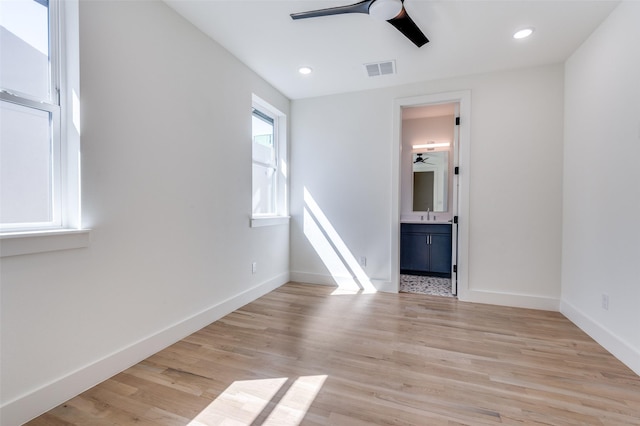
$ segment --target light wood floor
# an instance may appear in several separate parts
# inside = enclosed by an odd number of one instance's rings
[[[294,425],[483,425],[487,424],[604,425],[640,425],[640,378],[558,313],[466,303],[450,298],[409,294],[385,294],[331,295],[333,288],[290,283],[242,308],[30,422],[29,425]]]

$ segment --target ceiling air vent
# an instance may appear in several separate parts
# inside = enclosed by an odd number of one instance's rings
[[[364,64],[368,77],[373,77],[383,75],[395,74],[395,61],[387,61],[374,63]]]

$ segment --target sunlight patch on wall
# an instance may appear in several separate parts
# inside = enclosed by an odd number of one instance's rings
[[[255,212],[258,206],[260,205],[261,201],[261,192],[260,188],[256,188],[252,196],[252,212]]]
[[[339,288],[332,294],[353,294],[354,292],[375,293],[376,289],[367,275],[354,256],[307,189],[304,187],[304,202],[305,202],[303,223],[305,235],[327,268]]]
[[[80,135],[80,103],[79,96],[74,89],[72,92],[72,121],[78,135]]]
[[[351,275],[338,255],[306,207],[304,207],[303,218],[304,233],[307,238],[326,267],[340,290],[352,292],[357,292],[361,290],[355,280]]]

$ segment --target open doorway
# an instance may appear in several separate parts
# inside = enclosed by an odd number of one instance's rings
[[[453,239],[454,217],[457,217],[457,203],[453,202],[457,197],[457,187],[454,183],[455,169],[458,163],[457,155],[459,102],[444,103],[403,107],[401,133],[400,250],[400,292],[450,297],[457,297],[456,277],[453,269],[456,259],[455,246]]]
[[[401,99],[396,101],[396,140],[394,164],[397,181],[393,198],[397,203],[397,210],[394,214],[393,251],[395,261],[394,276],[399,292],[419,293],[463,298],[466,286],[467,268],[468,226],[463,219],[468,217],[468,134],[469,92],[454,93]]]

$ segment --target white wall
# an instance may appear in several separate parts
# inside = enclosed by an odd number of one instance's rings
[[[214,42],[186,22],[162,2],[134,2],[94,1],[80,3],[81,94],[84,226],[93,229],[89,248],[3,258],[1,266],[2,378],[2,425],[7,426],[25,421],[289,280],[289,233],[287,225],[249,229],[251,206],[251,92],[288,114],[290,102]],[[251,275],[251,261],[258,263],[258,273]]]
[[[564,201],[562,283],[562,312],[640,375],[640,276],[637,269],[640,258],[640,175],[640,66],[640,2],[623,2],[566,62],[565,110]],[[609,310],[602,309],[602,294],[609,296]]]
[[[462,143],[470,143],[470,217],[460,219],[469,221],[469,265],[468,300],[554,309],[559,306],[562,200],[563,75],[563,65],[551,65],[545,67],[448,79],[385,89],[292,101],[292,196],[291,258],[292,278],[315,283],[332,283],[331,273],[304,232],[303,213],[303,189],[308,189],[356,259],[367,256],[366,274],[371,278],[386,282],[391,281],[391,228],[398,225],[391,223],[391,198],[393,100],[399,98],[471,89],[471,140]]]

